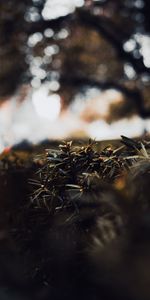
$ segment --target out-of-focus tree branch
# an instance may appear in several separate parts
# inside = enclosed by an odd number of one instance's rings
[[[68,15],[61,17],[59,17],[55,19],[50,20],[46,20],[42,19],[36,22],[32,23],[32,26],[30,23],[26,23],[25,28],[25,30],[29,35],[34,33],[37,32],[41,32],[48,28],[50,28],[57,31],[61,29],[64,24],[65,27],[65,25],[69,26],[69,23],[73,21],[75,19],[75,15],[73,14],[68,14]]]
[[[74,77],[72,76],[68,77],[64,77],[62,76],[60,81],[62,86],[70,86],[75,87],[78,91],[78,89],[86,86],[95,87],[96,87],[102,90],[115,89],[120,92],[129,99],[133,102],[137,112],[142,118],[146,118],[150,117],[150,109],[146,109],[144,106],[143,96],[142,95],[141,91],[137,88],[130,88],[122,84],[115,81],[102,81],[94,80],[89,78],[83,77]]]
[[[139,115],[145,118],[150,117],[150,111],[144,107],[143,93],[138,86],[130,88],[124,83],[124,75],[128,76],[123,72],[124,62],[129,63],[135,72],[135,78],[137,77],[141,83],[143,74],[149,75],[150,70],[143,61],[143,55],[139,50],[138,45],[134,46],[140,56],[136,57],[134,51],[127,52],[124,47],[124,43],[133,37],[136,31],[138,32],[137,26],[133,16],[140,11],[146,17],[142,24],[148,24],[148,13],[150,6],[147,0],[143,0],[144,7],[139,9],[134,5],[134,1],[129,5],[122,0],[109,0],[104,2],[98,1],[86,1],[92,5],[85,5],[81,8],[77,8],[75,12],[55,19],[44,20],[42,16],[42,11],[44,6],[45,0],[32,3],[32,0],[26,0],[22,3],[17,0],[8,0],[8,5],[0,0],[0,14],[1,18],[0,23],[0,43],[1,47],[0,52],[0,62],[1,66],[0,70],[1,96],[11,95],[22,82],[29,82],[36,74],[30,72],[31,67],[30,62],[25,58],[31,58],[31,65],[35,56],[40,57],[43,62],[41,68],[48,74],[40,81],[49,80],[51,72],[56,71],[60,77],[60,89],[66,89],[66,93],[70,97],[64,97],[67,106],[72,100],[77,90],[87,85],[92,86],[96,86],[104,90],[114,88],[126,96],[127,99],[131,99],[131,107],[133,102]],[[30,46],[28,42],[31,34],[38,32],[43,33],[46,28],[50,28],[54,30],[54,35],[48,39],[43,34],[41,41]],[[43,57],[46,46],[55,44],[59,45],[59,51],[58,55],[47,56]],[[57,39],[59,31],[65,27],[70,34],[65,40]],[[39,17],[37,21],[27,20],[26,16],[33,12],[36,11]],[[125,28],[124,24],[126,20],[130,21]],[[93,45],[89,43],[91,34]],[[100,55],[106,50],[106,55]],[[16,10],[13,10],[14,4],[16,5]],[[123,14],[125,11],[127,14],[125,18]],[[118,10],[118,19],[115,18]],[[101,67],[101,73],[98,71]],[[70,69],[72,73],[70,78]],[[98,10],[94,10],[97,6]],[[146,29],[143,34],[146,34]],[[111,55],[112,51],[115,54]]]
[[[119,33],[114,30],[113,31],[113,26],[112,22],[110,27],[110,25],[106,18],[102,18],[98,16],[92,14],[87,10],[81,9],[83,10],[78,10],[78,17],[82,25],[87,26],[94,29],[104,37],[109,42],[110,42],[115,49],[120,59],[128,62],[132,64],[133,67],[138,74],[145,73],[150,73],[150,68],[148,68],[144,65],[142,56],[138,58],[138,59],[133,56],[133,53],[126,52],[123,47],[123,43],[124,41],[122,37],[125,35],[121,34],[121,29],[119,28],[118,27]]]
[[[131,53],[125,51],[123,45],[126,40],[130,37],[123,28],[117,28],[117,26],[109,19],[103,16],[97,15],[93,15],[89,10],[81,8],[83,9],[77,9],[76,13],[72,14],[52,20],[41,20],[37,22],[32,23],[32,27],[30,24],[26,24],[27,28],[26,27],[26,31],[29,35],[35,32],[42,31],[48,27],[57,31],[63,27],[61,26],[70,26],[78,23],[84,26],[91,28],[95,30],[100,34],[115,48],[116,52],[121,60],[131,63],[135,71],[139,74],[146,73],[150,73],[150,68],[146,67],[143,61],[143,56],[136,58],[131,51]]]

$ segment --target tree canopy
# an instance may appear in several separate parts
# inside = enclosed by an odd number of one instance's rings
[[[148,0],[97,0],[74,1],[75,5],[65,6],[58,1],[40,0],[27,0],[23,1],[15,0],[9,0],[6,2],[0,0],[0,93],[2,100],[15,92],[22,83],[30,83],[32,87],[37,87],[44,82],[49,82],[50,90],[55,91],[61,95],[64,107],[71,103],[79,93],[84,95],[89,88],[93,87],[100,90],[116,89],[122,93],[124,101],[120,104],[119,109],[114,103],[111,108],[113,113],[109,120],[121,117],[124,115],[131,115],[137,113],[144,118],[150,117],[149,87],[150,73],[150,60],[148,54],[148,49],[150,46],[150,26],[149,22],[150,4]]]

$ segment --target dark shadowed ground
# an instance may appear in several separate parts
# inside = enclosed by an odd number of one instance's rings
[[[149,235],[150,231],[149,212],[149,172],[150,168],[149,159],[149,143],[143,141],[143,147],[139,142],[123,138],[125,146],[119,142],[117,146],[105,148],[101,145],[102,149],[96,148],[94,152],[82,144],[82,149],[77,150],[79,160],[82,154],[82,161],[86,154],[90,155],[90,165],[94,160],[99,176],[91,174],[88,181],[84,181],[85,188],[76,201],[72,203],[72,195],[69,190],[69,198],[65,198],[67,194],[64,185],[64,205],[55,206],[56,210],[51,211],[51,206],[47,207],[43,204],[38,205],[37,201],[31,203],[31,196],[36,188],[28,182],[33,178],[37,178],[36,172],[43,164],[41,156],[36,158],[32,147],[25,150],[12,150],[8,153],[1,154],[1,172],[0,189],[1,193],[0,228],[0,291],[1,299],[21,299],[37,299],[41,300],[54,299],[102,299],[148,300],[150,295],[149,283],[150,245]],[[120,165],[124,158],[130,156],[128,165],[122,166],[119,173],[110,177],[110,173],[118,160]],[[66,155],[66,148],[62,148],[59,154],[57,145],[50,145],[55,150],[49,154],[49,160],[53,152],[58,153],[57,155]],[[84,176],[83,169],[81,174],[75,169],[73,174],[78,174],[82,186]],[[54,190],[58,192],[57,179]],[[81,165],[87,170],[88,166],[85,163]],[[63,171],[67,170],[67,165],[63,165]],[[101,171],[97,168],[100,160]],[[43,150],[36,149],[36,152],[43,152]],[[108,171],[104,172],[104,164]],[[108,161],[113,165],[109,168]],[[57,161],[54,169],[57,170]]]

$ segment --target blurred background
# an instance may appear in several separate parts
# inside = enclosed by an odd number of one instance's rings
[[[150,101],[149,97],[150,89],[150,24],[149,20],[150,12],[150,5],[149,0],[26,0],[0,0],[0,150],[26,140],[33,143],[37,143],[45,139],[51,140],[73,138],[85,138],[90,137],[98,140],[117,139],[122,134],[133,138],[150,131]]]

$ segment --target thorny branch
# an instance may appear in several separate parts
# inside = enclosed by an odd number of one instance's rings
[[[36,178],[30,182],[35,186],[35,190],[31,198],[32,202],[35,206],[46,207],[53,213],[59,209],[66,209],[72,207],[76,210],[79,205],[80,207],[80,199],[83,193],[94,191],[98,188],[100,190],[100,185],[105,187],[108,183],[113,185],[122,175],[125,172],[137,161],[144,159],[149,159],[149,153],[147,149],[149,149],[149,143],[145,142],[138,142],[123,136],[122,137],[122,143],[125,145],[114,150],[110,145],[99,152],[96,148],[96,143],[90,140],[86,146],[73,146],[71,142],[64,142],[64,144],[60,145],[58,150],[47,150],[46,154],[43,158],[43,166],[39,170]]]

